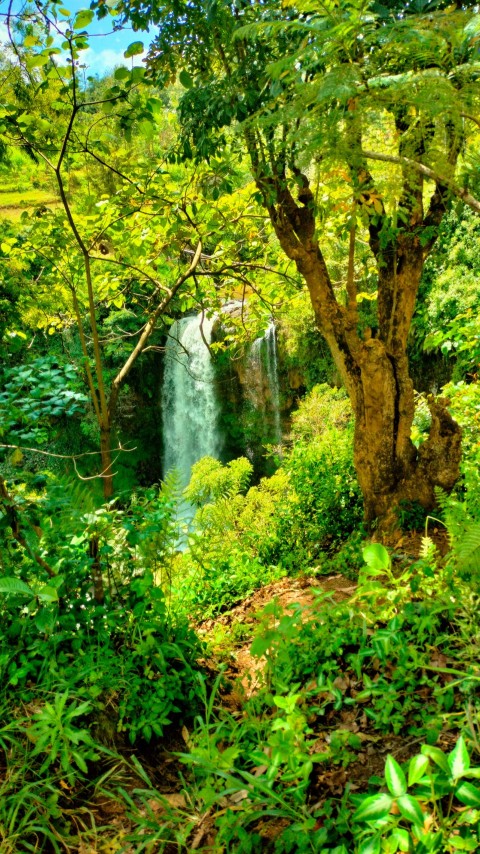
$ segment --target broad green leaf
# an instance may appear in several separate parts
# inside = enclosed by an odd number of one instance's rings
[[[119,81],[124,80],[130,77],[130,70],[124,66],[119,66],[114,72],[114,79]]]
[[[422,755],[429,757],[436,765],[438,765],[449,777],[451,772],[447,757],[443,751],[433,746],[429,745],[422,745],[421,750]]]
[[[410,837],[408,832],[406,829],[397,827],[393,830],[391,834],[391,838],[396,844],[399,851],[404,852],[410,852]]]
[[[397,761],[390,755],[386,759],[385,773],[385,777],[389,791],[395,797],[399,797],[405,794],[407,790],[407,785],[405,775]]]
[[[380,794],[367,797],[358,808],[353,815],[353,821],[369,821],[379,819],[387,816],[390,811],[394,799],[389,795],[385,793]]]
[[[380,571],[387,570],[390,566],[390,559],[386,549],[381,543],[371,543],[363,549],[362,555],[365,562],[371,569]]]
[[[358,849],[358,854],[380,854],[381,850],[381,837],[378,835],[375,836],[362,842]]]
[[[464,775],[470,768],[470,759],[465,742],[461,735],[454,748],[448,756],[448,763],[453,779],[458,779]]]
[[[58,591],[53,587],[48,586],[44,586],[38,591],[36,593],[37,598],[41,601],[48,603],[58,601]]]
[[[29,70],[35,68],[40,67],[47,64],[49,60],[49,56],[42,54],[37,54],[31,57],[27,57],[26,61],[26,65]]]
[[[44,634],[49,634],[53,632],[55,625],[55,615],[48,609],[42,607],[37,614],[34,619],[34,623],[38,630]]]
[[[18,594],[33,597],[34,594],[30,587],[22,581],[16,578],[7,577],[0,579],[0,593],[13,594]]]
[[[408,785],[411,786],[418,782],[424,775],[429,765],[428,757],[421,754],[418,754],[410,759],[408,774]]]
[[[94,17],[94,12],[91,10],[84,9],[86,10],[81,10],[76,14],[73,25],[73,30],[82,30],[89,25],[92,21]]]
[[[469,806],[480,807],[480,789],[469,782],[464,782],[456,789],[455,794],[458,799],[462,803]]]
[[[472,836],[464,837],[453,835],[449,837],[448,842],[450,849],[465,851],[478,851],[478,840]]]
[[[144,53],[144,44],[140,41],[136,41],[129,45],[124,53],[124,58],[128,58]]]
[[[186,70],[182,70],[179,75],[179,80],[181,84],[184,88],[188,89],[192,88],[194,81],[190,74]]]
[[[424,826],[425,816],[417,800],[408,794],[406,794],[397,799],[397,804],[402,816],[414,824]]]
[[[144,78],[146,71],[144,67],[135,66],[131,71],[131,79],[133,84],[137,84],[139,82]]]

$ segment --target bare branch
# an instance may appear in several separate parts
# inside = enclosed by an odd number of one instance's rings
[[[180,275],[173,287],[169,289],[166,296],[159,304],[147,322],[139,339],[135,347],[112,383],[108,408],[109,416],[111,419],[115,410],[119,392],[122,384],[138,357],[142,352],[153,330],[160,315],[165,309],[171,301],[179,289],[188,278],[192,276],[196,269],[200,260],[202,252],[202,244],[199,239],[194,256],[186,272]]]
[[[421,163],[412,159],[396,155],[392,155],[363,150],[361,154],[368,159],[397,164],[403,166],[408,166],[416,170],[437,184],[445,186],[449,191],[477,213],[480,213],[480,201],[471,195],[466,189],[459,186],[453,181]]]

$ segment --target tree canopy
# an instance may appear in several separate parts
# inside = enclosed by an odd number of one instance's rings
[[[404,497],[432,505],[434,485],[450,488],[458,475],[459,433],[442,402],[432,403],[433,422],[431,440],[418,452],[409,440],[414,408],[406,352],[407,340],[424,263],[435,242],[440,223],[453,198],[461,198],[478,211],[478,202],[465,186],[478,161],[478,82],[477,44],[479,20],[475,7],[418,8],[388,7],[371,2],[326,4],[320,10],[308,3],[169,3],[159,5],[127,2],[124,11],[137,29],[154,23],[159,29],[150,49],[149,74],[164,85],[176,75],[186,90],[178,107],[182,131],[178,157],[200,161],[240,150],[247,154],[259,194],[281,246],[307,284],[318,325],[327,342],[350,397],[356,417],[355,461],[369,519],[383,516]],[[358,295],[364,290],[356,263],[359,243],[367,240],[376,270],[377,328],[368,340],[358,331]],[[329,220],[344,243],[341,289],[335,286],[329,265]]]

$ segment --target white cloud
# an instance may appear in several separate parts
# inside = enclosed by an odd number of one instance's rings
[[[0,45],[1,45],[5,44],[8,40],[8,33],[6,25],[2,22],[0,22]]]
[[[147,55],[147,51],[128,59],[124,58],[124,49],[105,48],[98,50],[91,46],[86,51],[81,52],[81,65],[85,64],[90,72],[100,75],[110,73],[116,67],[123,65],[128,67],[132,67],[132,60],[134,66],[142,66],[142,61]]]

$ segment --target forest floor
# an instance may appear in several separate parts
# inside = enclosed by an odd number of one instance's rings
[[[222,700],[225,707],[241,709],[243,704],[259,687],[262,683],[265,659],[251,656],[251,636],[257,628],[262,625],[264,608],[274,601],[278,608],[278,614],[291,613],[293,609],[301,608],[303,612],[303,619],[308,619],[317,600],[312,590],[319,589],[331,595],[332,601],[341,601],[346,599],[356,590],[356,585],[344,576],[338,574],[320,578],[306,575],[295,578],[285,577],[260,588],[238,605],[226,613],[198,624],[196,628],[200,636],[211,641],[216,657],[204,664],[217,670],[219,659],[223,658],[226,664],[225,677],[230,689],[222,694]],[[276,617],[274,613],[269,619],[271,628],[275,628]],[[227,636],[230,640],[225,649],[224,641]],[[246,633],[249,639],[242,640]]]
[[[220,668],[224,671],[215,700],[217,713],[222,709],[233,718],[243,720],[245,704],[264,686],[266,658],[251,655],[251,640],[259,629],[274,629],[279,619],[287,615],[297,614],[302,622],[316,619],[323,609],[355,596],[356,584],[342,574],[321,577],[315,576],[286,577],[262,587],[230,611],[196,625],[196,630],[206,643],[207,654],[202,663],[213,684]],[[341,733],[341,742],[334,761],[314,763],[308,787],[308,802],[313,812],[329,798],[340,799],[347,789],[354,793],[366,792],[371,776],[383,777],[386,758],[389,753],[401,764],[417,753],[425,736],[382,734],[365,712],[365,708],[354,700],[352,705],[329,709],[320,721],[313,715],[314,753],[329,755],[332,733]],[[190,749],[190,734],[187,728],[172,728],[155,747],[147,745],[136,755],[152,784],[152,794],[143,804],[143,818],[149,822],[171,821],[172,814],[185,815],[193,825],[187,849],[168,843],[151,851],[193,851],[214,852],[218,806],[204,811],[196,810],[190,790],[189,771],[179,757]],[[134,854],[139,849],[134,845],[125,847],[125,841],[135,828],[132,816],[120,800],[100,798],[95,806],[96,824],[118,829],[118,835],[79,849],[79,854],[109,854],[120,850],[126,854]],[[274,838],[285,829],[285,819],[279,818],[264,823],[260,819],[251,829],[265,839],[265,851],[273,850]],[[350,669],[339,672],[333,684],[345,695],[355,696],[362,687],[357,675]],[[458,733],[447,729],[439,735],[437,746],[448,753],[454,746]],[[432,667],[445,667],[449,662],[440,649],[431,648]],[[222,801],[222,809],[242,809],[238,792]],[[408,537],[401,545],[409,552],[416,552],[421,538]],[[133,776],[124,786],[132,793],[140,781]],[[431,698],[428,687],[418,687],[427,704]],[[440,678],[447,687],[450,677],[445,675]],[[440,535],[438,545],[444,546]],[[119,848],[117,840],[123,840]]]

